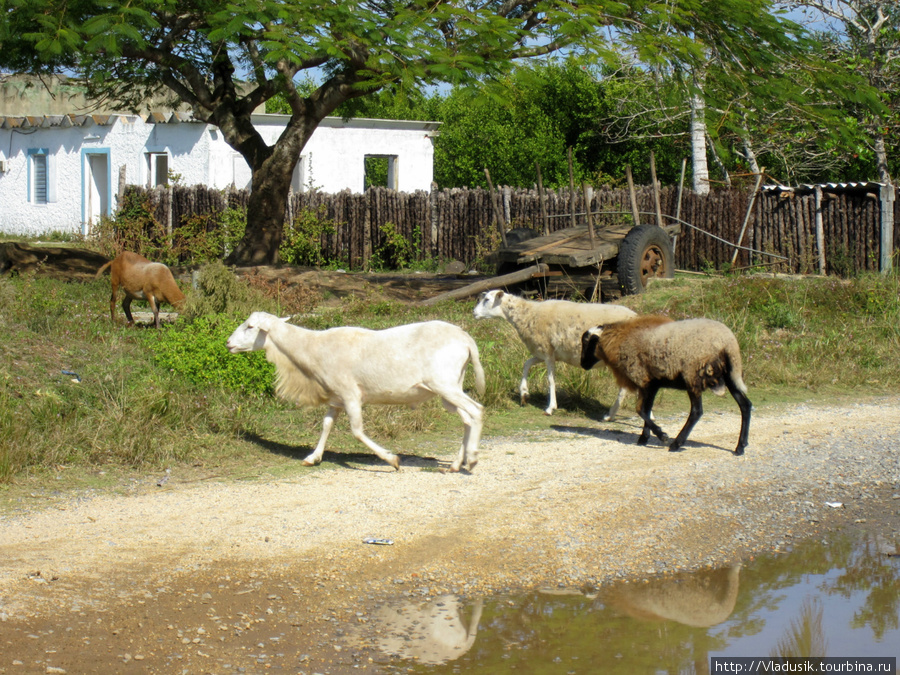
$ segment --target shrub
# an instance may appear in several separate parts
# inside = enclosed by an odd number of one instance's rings
[[[228,337],[242,321],[226,315],[215,315],[200,318],[189,324],[181,324],[178,328],[162,332],[153,345],[153,359],[159,365],[164,366],[198,384],[221,386],[255,395],[271,394],[273,390],[274,367],[267,362],[263,352],[235,355],[230,354],[225,345]]]
[[[342,263],[341,259],[328,257],[323,253],[322,238],[337,233],[338,223],[327,217],[325,207],[321,206],[315,211],[304,208],[284,230],[282,243],[279,249],[280,260],[285,264],[320,267]]]

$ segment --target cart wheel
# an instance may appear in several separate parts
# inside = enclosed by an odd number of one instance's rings
[[[539,232],[530,228],[521,227],[510,230],[506,234],[507,245],[512,245],[535,238],[539,236]],[[514,272],[523,266],[513,262],[502,262],[496,265],[495,272],[497,276],[509,273]],[[524,266],[529,266],[533,263],[528,263]]]
[[[658,226],[645,224],[633,227],[628,233],[619,248],[617,265],[619,282],[624,294],[638,294],[643,292],[651,278],[674,278],[674,254],[670,238],[664,230]]]

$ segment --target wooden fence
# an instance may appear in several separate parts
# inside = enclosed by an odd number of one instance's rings
[[[406,193],[373,187],[363,194],[345,192],[330,194],[315,192],[292,194],[286,209],[286,218],[291,220],[306,209],[338,224],[333,234],[323,234],[320,242],[324,259],[341,260],[352,269],[361,269],[385,242],[384,224],[390,223],[425,257],[473,262],[498,244],[489,191],[482,189],[453,189]],[[776,271],[802,273],[819,272],[819,249],[816,237],[817,203],[821,205],[821,230],[826,273],[844,275],[880,269],[882,204],[887,203],[893,208],[892,257],[900,243],[900,203],[880,200],[877,186],[827,189],[817,199],[814,190],[764,190],[757,195],[741,242],[748,250],[741,250],[733,266],[765,265]],[[687,190],[681,195],[680,217],[686,224],[676,242],[676,267],[687,270],[718,269],[730,263],[745,221],[752,193],[748,190],[714,190],[704,197]],[[225,208],[246,209],[247,191],[219,191],[201,186],[150,189],[131,186],[127,189],[149,193],[157,221],[175,228],[192,215],[206,214],[213,228]],[[501,188],[496,193],[506,226],[544,229],[537,190]],[[628,190],[604,188],[594,189],[591,206],[597,226],[632,221]],[[586,211],[584,194],[577,190],[572,201],[568,190],[544,190],[550,231],[570,226],[570,210],[582,215]],[[655,201],[650,187],[637,188],[637,200],[642,222],[655,222]],[[661,213],[673,217],[679,210],[678,189],[669,187],[660,189]]]

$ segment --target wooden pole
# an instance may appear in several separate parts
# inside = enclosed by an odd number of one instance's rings
[[[574,228],[576,226],[575,207],[575,197],[574,176],[572,154],[572,149],[570,146],[567,152],[569,176],[570,198],[570,226]]]
[[[824,246],[823,198],[822,187],[818,185],[815,188],[815,225],[816,241],[818,256],[818,268],[819,274],[824,275],[826,268],[826,262]]]
[[[751,196],[740,233],[737,241],[735,247],[731,262],[733,266],[739,253],[739,246],[741,246],[744,235],[751,216],[756,197],[759,191],[760,187],[765,171],[764,167],[760,167],[753,193]]]
[[[540,210],[542,221],[543,235],[549,235],[549,222],[541,173],[539,163],[535,161],[539,199]]]
[[[640,218],[637,203],[636,195],[631,167],[630,165],[626,165],[626,174],[628,185],[633,218],[634,218],[634,226],[640,225]]]
[[[593,224],[593,216],[591,210],[591,205],[593,194],[593,188],[582,182],[582,189],[586,206],[586,221],[591,245],[592,249],[596,247],[595,234]]]
[[[484,171],[489,189],[493,218],[501,238],[502,244],[505,248],[507,245],[507,241],[505,228],[503,224],[492,181],[487,167],[485,167]]]
[[[681,220],[681,212],[683,192],[683,188],[686,171],[687,158],[683,158],[682,162],[678,189],[675,220],[676,223],[680,224]],[[678,235],[677,234],[672,237],[673,254],[676,250]]]
[[[880,205],[881,209],[880,220],[881,233],[880,242],[880,255],[879,270],[881,274],[887,274],[891,271],[894,242],[893,240],[895,188],[891,183],[882,186],[880,190]]]
[[[458,289],[452,290],[427,299],[417,303],[421,306],[429,306],[445,300],[463,298],[485,291],[524,281],[539,275],[544,275],[548,273],[550,268],[547,264],[541,263],[507,274],[482,280]]]
[[[652,150],[651,152],[650,157],[650,165],[652,185],[657,220],[657,224],[661,229],[664,225],[663,221],[660,200],[660,191],[656,173],[655,156]]]

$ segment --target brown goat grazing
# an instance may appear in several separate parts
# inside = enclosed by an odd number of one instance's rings
[[[154,316],[154,324],[159,329],[159,305],[166,301],[180,311],[186,298],[178,287],[172,273],[166,265],[149,261],[141,255],[127,251],[122,253],[113,260],[105,264],[97,271],[95,278],[99,278],[108,266],[110,267],[111,283],[110,316],[115,323],[115,307],[119,285],[125,293],[122,305],[129,326],[134,323],[130,308],[132,300],[148,300]]]
[[[728,390],[739,406],[742,419],[739,440],[733,454],[742,455],[748,443],[748,434],[752,405],[746,395],[747,389],[742,378],[742,361],[737,341],[730,329],[720,322],[708,319],[692,319],[676,321],[660,316],[644,316],[590,329],[583,334],[581,366],[588,370],[598,362],[604,362],[611,370],[620,386],[637,392],[637,413],[645,422],[637,444],[646,444],[651,430],[672,452],[681,449],[702,414],[702,392],[708,389],[721,396]],[[686,390],[690,400],[691,408],[687,421],[673,442],[652,419],[651,412],[655,397],[661,387]]]

